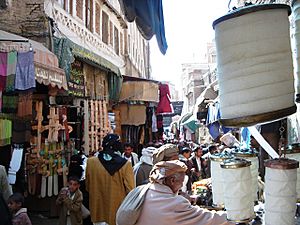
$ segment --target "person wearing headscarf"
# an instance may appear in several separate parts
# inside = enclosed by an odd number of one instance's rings
[[[151,147],[147,147],[142,150],[142,155],[139,162],[135,165],[133,169],[136,185],[137,186],[141,185],[146,184],[149,182],[149,175],[151,170],[153,166],[153,153],[156,149],[156,148],[149,146]]]
[[[228,222],[226,219],[226,214],[213,212],[203,209],[198,206],[193,206],[187,199],[182,196],[178,195],[178,192],[182,186],[185,175],[187,169],[186,165],[178,160],[171,161],[162,161],[154,165],[153,169],[150,173],[150,181],[151,183],[147,192],[146,193],[140,214],[136,225],[151,225],[155,224],[164,225],[174,224],[187,225],[233,225],[233,223]]]
[[[165,144],[160,147],[153,152],[153,164],[155,164],[161,161],[175,160],[178,159],[179,155],[179,150],[177,146],[173,144]]]
[[[92,157],[87,160],[86,175],[86,188],[89,193],[90,209],[91,219],[94,225],[98,225],[104,222],[110,225],[116,225],[116,212],[125,197],[134,187],[134,179],[133,170],[130,162],[120,156],[117,152],[121,150],[122,146],[119,135],[113,134],[109,134],[104,137],[102,144],[103,150],[99,152],[98,156]]]

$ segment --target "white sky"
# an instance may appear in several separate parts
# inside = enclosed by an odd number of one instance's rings
[[[168,45],[168,49],[166,55],[161,54],[158,48],[155,35],[150,41],[151,47],[151,59],[152,75],[154,79],[161,81],[170,81],[177,86],[180,82],[181,68],[181,63],[192,62],[203,62],[203,58],[206,52],[206,43],[211,41],[214,37],[214,31],[212,27],[212,22],[216,19],[226,14],[228,10],[227,6],[229,1],[227,0],[163,0],[164,20],[166,37]],[[229,6],[233,7],[234,5]]]

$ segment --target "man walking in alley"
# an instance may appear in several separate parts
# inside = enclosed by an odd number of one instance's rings
[[[115,151],[120,151],[122,147],[119,136],[115,134],[109,134],[104,137],[102,145],[104,151],[100,151],[98,157],[92,157],[88,159],[86,171],[86,187],[89,194],[91,219],[94,225],[98,225],[104,222],[110,225],[116,225],[115,219],[117,210],[125,197],[134,187],[134,181],[133,170],[130,162],[116,154]]]

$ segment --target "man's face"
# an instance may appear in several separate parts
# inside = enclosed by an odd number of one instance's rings
[[[196,156],[198,157],[202,157],[203,153],[202,149],[201,148],[197,149],[197,151],[195,153]]]
[[[191,154],[191,152],[190,151],[186,151],[181,154],[187,159],[190,158]]]
[[[183,182],[185,177],[185,173],[180,173],[178,178],[172,177],[170,179],[170,184],[169,186],[173,192],[173,193],[177,193],[181,188],[183,186]]]
[[[126,146],[124,149],[124,153],[126,157],[129,157],[131,154],[133,150],[130,146]]]

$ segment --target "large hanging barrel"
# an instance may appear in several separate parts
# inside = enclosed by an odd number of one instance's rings
[[[282,158],[284,159],[277,159],[267,160],[265,163],[266,168],[265,185],[265,225],[295,225],[296,201],[297,196],[296,191],[297,169],[299,166],[299,162],[295,160],[288,159]]]
[[[210,156],[211,165],[211,175],[212,189],[213,201],[213,205],[214,207],[223,208],[224,206],[224,202],[223,183],[222,176],[221,172],[220,163],[227,159],[229,159],[233,157],[231,156],[218,153]]]
[[[300,103],[300,1],[298,0],[294,0],[292,3],[292,9],[295,23],[294,36],[296,52],[295,67],[295,71],[296,77],[295,81],[296,85],[296,101]]]
[[[296,112],[296,107],[294,101],[294,83],[292,57],[290,42],[289,22],[290,6],[282,4],[265,4],[261,5],[248,6],[234,11],[214,21],[213,26],[215,30],[215,37],[217,53],[217,71],[219,86],[219,90],[221,117],[221,123],[226,126],[238,127],[256,124],[274,120],[284,117]]]
[[[252,184],[252,179],[250,169],[251,162],[247,160],[239,158],[235,158],[226,160],[220,164],[222,173],[224,193],[224,198],[225,208],[227,212],[227,220],[238,223],[245,223],[251,221],[254,217],[254,203],[252,195],[253,193],[251,188]]]
[[[258,200],[258,178],[259,172],[258,174],[259,165],[258,158],[258,154],[254,149],[240,150],[242,149],[233,152],[233,153],[235,157],[242,158],[250,161],[251,162],[250,171],[251,171],[252,187],[251,189],[253,198],[253,202]]]

